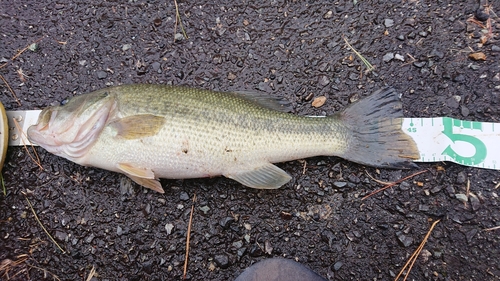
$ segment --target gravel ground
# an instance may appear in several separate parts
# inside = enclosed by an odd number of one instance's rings
[[[283,257],[297,260],[330,280],[392,280],[425,236],[433,221],[440,219],[407,280],[500,280],[500,230],[484,230],[500,225],[499,172],[445,163],[425,163],[413,170],[377,170],[333,157],[321,157],[278,164],[294,177],[290,183],[278,190],[252,190],[228,179],[161,180],[166,192],[161,195],[137,186],[120,174],[76,165],[37,148],[44,170],[40,169],[22,148],[10,148],[3,170],[6,195],[0,195],[0,260],[5,266],[0,273],[5,280],[85,280],[95,268],[94,280],[178,280],[182,278],[188,224],[193,196],[197,198],[194,207],[187,280],[232,280],[253,263],[271,257]],[[19,99],[20,106],[4,83],[0,83],[0,100],[8,110],[40,109],[69,97],[112,85],[135,83],[175,84],[215,90],[252,90],[286,98],[293,103],[295,114],[310,115],[332,114],[358,99],[388,84],[401,92],[406,117],[448,116],[465,120],[500,122],[500,67],[499,18],[490,18],[491,29],[484,32],[478,24],[471,22],[479,6],[478,1],[214,1],[178,1],[182,22],[189,38],[185,40],[176,25],[174,1],[32,1],[0,1],[0,61],[8,63],[0,71]],[[366,200],[360,198],[383,186],[367,177],[367,173],[382,181],[395,181],[422,170],[429,170]],[[377,68],[370,73],[343,41],[342,35]],[[25,197],[30,201],[41,222],[66,253],[61,252],[37,223]],[[16,52],[40,39],[35,50],[27,50],[14,60],[9,60]],[[317,109],[311,105],[314,98],[326,97],[326,103]],[[477,61],[468,56],[473,52],[482,52],[487,59]],[[492,11],[500,11],[498,2],[493,1]],[[464,201],[457,199],[456,194],[468,194]]]

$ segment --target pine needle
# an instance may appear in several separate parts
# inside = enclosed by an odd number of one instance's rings
[[[375,68],[369,61],[360,54],[357,50],[353,48],[347,40],[345,36],[343,34],[342,37],[345,42],[348,46],[360,59],[365,65],[367,68],[366,72],[369,72],[374,70]]]
[[[174,2],[176,10],[176,19],[174,31],[174,43],[175,41],[175,35],[177,31],[177,25],[178,23],[180,27],[182,32],[185,39],[187,39],[189,38],[183,26],[177,2],[177,0],[174,0]]]
[[[392,183],[388,184],[382,188],[374,191],[361,199],[362,200],[364,200],[369,197],[387,189],[408,179],[423,173],[428,172],[428,170],[423,170],[418,172],[404,178]]]
[[[409,264],[409,266],[408,270],[403,280],[404,281],[406,280],[410,273],[413,266],[419,255],[426,243],[429,237],[435,226],[440,220],[436,220],[431,226],[429,230],[420,244],[416,250],[411,256],[407,262],[403,267],[397,276],[396,275],[395,281],[397,281]]]
[[[189,248],[191,231],[192,219],[194,211],[194,207],[196,200],[196,194],[194,194],[193,199],[193,204],[191,210],[190,216],[187,233],[186,244],[185,262],[184,264],[183,277],[184,281],[186,279],[188,262],[189,252]]]
[[[63,254],[67,254],[66,253],[62,248],[49,233],[43,225],[39,219],[31,203],[24,193],[23,194],[31,210],[34,215],[35,219],[47,235],[51,240],[59,249]]]

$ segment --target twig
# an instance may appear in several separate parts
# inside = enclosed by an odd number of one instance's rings
[[[21,103],[17,97],[15,93],[6,80],[1,74],[0,77],[0,78],[5,84],[11,93],[13,97],[18,104],[20,107],[21,105]]]
[[[368,195],[362,198],[361,200],[363,200],[369,197],[387,189],[408,179],[423,173],[428,172],[428,170],[423,170],[421,171],[420,171],[411,175],[397,181],[387,185],[380,189],[374,191]]]
[[[90,281],[94,276],[96,272],[96,270],[94,266],[92,266],[92,269],[91,269],[87,278],[86,281]]]
[[[387,182],[376,179],[368,173],[369,172],[365,170],[365,173],[374,181],[380,184],[386,185],[390,185],[395,183],[393,182]]]
[[[185,262],[184,264],[183,277],[184,281],[186,279],[188,262],[189,252],[190,237],[191,231],[192,219],[194,211],[194,207],[196,200],[196,194],[194,194],[193,199],[193,204],[191,210],[190,216],[187,233],[186,244]]]
[[[43,268],[28,264],[27,264],[29,267],[37,269],[43,271],[45,273],[49,273],[54,278],[59,281],[61,281],[56,274],[53,273]]]
[[[482,231],[490,231],[498,229],[500,229],[500,225],[495,227],[485,229]]]
[[[186,39],[190,38],[188,37],[183,26],[179,11],[178,4],[177,5],[177,0],[174,0],[174,2],[176,10],[176,20],[174,30],[174,43],[175,41],[175,36],[177,29],[177,24],[179,24],[181,28],[181,30],[185,39]]]
[[[43,225],[39,219],[36,213],[33,208],[32,204],[31,203],[24,193],[23,194],[32,212],[33,213],[36,220],[42,228],[47,235],[51,240],[59,249],[63,254],[67,254],[66,253],[59,245],[55,240],[49,233]]]
[[[12,57],[11,60],[12,61],[16,59],[18,57],[32,45],[37,43],[43,39],[43,37],[42,37],[38,39],[34,42],[28,45],[17,53],[17,54]]]
[[[409,275],[414,264],[418,257],[418,256],[425,245],[429,237],[435,226],[440,220],[436,220],[431,226],[429,230],[420,244],[416,250],[411,256],[407,262],[403,267],[397,276],[396,275],[395,281],[397,281],[409,264],[411,264],[410,265],[403,281],[405,281]]]
[[[344,35],[342,35],[342,37],[345,42],[348,46],[361,60],[365,65],[367,68],[366,72],[369,72],[375,69],[375,67],[365,58],[356,50],[351,46]]]

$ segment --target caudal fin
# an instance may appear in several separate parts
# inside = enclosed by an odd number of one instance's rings
[[[353,134],[350,139],[347,152],[342,157],[351,161],[366,165],[377,167],[394,168],[409,168],[417,166],[411,161],[419,158],[419,151],[413,139],[403,132],[401,127],[403,119],[402,104],[398,94],[392,87],[387,87],[377,91],[368,97],[360,100],[347,108],[342,112],[338,116]]]

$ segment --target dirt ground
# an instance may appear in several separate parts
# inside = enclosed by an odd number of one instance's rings
[[[379,170],[332,157],[321,157],[278,164],[294,177],[290,183],[278,190],[252,190],[228,179],[161,180],[166,192],[161,195],[137,186],[120,174],[76,165],[37,148],[44,170],[40,169],[22,148],[9,148],[3,171],[6,193],[0,195],[0,262],[13,261],[0,272],[3,280],[84,280],[95,270],[93,280],[182,280],[188,222],[195,195],[187,280],[234,280],[247,266],[269,257],[284,257],[299,261],[330,280],[392,280],[418,246],[434,221],[440,219],[407,280],[500,280],[500,230],[485,230],[500,225],[500,171],[473,168],[447,163],[423,163],[413,170]],[[0,61],[8,63],[0,71],[19,99],[20,106],[4,83],[0,81],[0,100],[8,110],[40,109],[69,97],[112,85],[135,83],[175,84],[217,90],[252,90],[286,98],[293,103],[295,114],[331,114],[342,109],[352,101],[389,84],[401,92],[406,117],[448,116],[465,120],[500,122],[500,19],[490,18],[491,28],[484,33],[478,24],[470,22],[479,6],[478,0],[437,1],[405,0],[379,1],[177,1],[188,39],[182,38],[180,27],[176,26],[174,1],[66,1],[14,1],[0,0]],[[428,171],[365,200],[360,198],[383,186],[366,175],[383,181],[395,181],[422,170]],[[344,42],[342,35],[377,68],[366,75],[366,68]],[[38,224],[26,198],[44,226],[65,252],[60,251]],[[311,107],[311,98],[319,96],[328,98],[321,108]],[[486,60],[477,62],[468,57],[471,52],[484,52]],[[18,51],[40,39],[36,47],[25,51],[14,60],[10,60]],[[467,202],[458,201],[455,194],[470,194]],[[500,12],[498,2],[493,1],[492,11]]]

